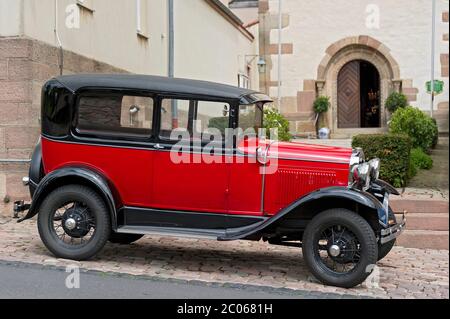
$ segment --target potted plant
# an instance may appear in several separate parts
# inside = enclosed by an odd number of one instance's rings
[[[313,108],[315,113],[316,113],[316,124],[315,122],[317,134],[323,123],[323,121],[322,114],[327,112],[330,106],[330,98],[326,96],[321,96],[317,97],[313,104]]]

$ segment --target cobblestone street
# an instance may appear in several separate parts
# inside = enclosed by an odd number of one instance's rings
[[[449,298],[449,250],[431,250],[409,249],[397,247],[383,261],[379,262],[379,288],[374,288],[366,283],[353,289],[344,289],[322,286],[310,275],[304,263],[299,249],[267,245],[262,242],[218,242],[214,241],[147,236],[131,246],[123,246],[108,244],[99,256],[90,261],[78,262],[56,259],[46,250],[39,238],[35,220],[18,224],[13,220],[2,218],[0,222],[0,261],[20,262],[62,267],[69,265],[78,265],[83,269],[154,277],[227,284],[231,283],[297,290],[338,294],[359,297],[394,298]]]

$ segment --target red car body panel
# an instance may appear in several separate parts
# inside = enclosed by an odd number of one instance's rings
[[[272,142],[268,141],[258,142],[251,140],[242,141],[238,146],[238,150],[245,154],[256,155],[256,145],[264,149],[268,147],[269,168],[274,158],[277,162],[272,164],[278,167],[273,174],[267,173],[265,178],[264,211],[265,215],[274,215],[287,206],[296,200],[318,189],[333,186],[347,186],[348,184],[350,158],[352,153],[352,149],[308,144],[304,143],[280,142]]]
[[[294,201],[315,190],[326,187],[347,185],[351,149],[296,143],[273,143],[248,139],[239,143],[235,156],[215,155],[207,155],[207,162],[175,163],[171,160],[171,152],[133,148],[112,147],[58,142],[43,138],[42,143],[44,168],[46,173],[68,166],[86,166],[95,169],[105,176],[118,192],[122,205],[136,207],[241,215],[274,215]],[[262,165],[256,161],[256,147],[269,148],[268,155],[270,159],[265,177],[261,173]],[[277,160],[278,169],[269,175],[269,166]],[[261,202],[264,188],[264,203]],[[211,164],[212,159],[217,161]]]

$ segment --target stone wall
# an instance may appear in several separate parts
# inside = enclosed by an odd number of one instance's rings
[[[38,140],[40,132],[40,113],[41,91],[42,85],[51,77],[59,75],[59,49],[38,41],[23,37],[6,38],[0,37],[0,214],[11,215],[11,203],[16,200],[27,199],[28,191],[21,183],[21,178],[27,175],[28,164],[8,163],[1,160],[25,160],[30,158],[35,144]],[[64,51],[64,74],[85,73],[123,73],[124,71],[104,63],[66,51]]]
[[[337,56],[345,54],[374,63],[372,58],[381,58],[376,66],[379,72],[384,73],[383,69],[391,69],[381,82],[382,90],[382,101],[394,90],[401,91],[406,95],[410,104],[426,111],[430,110],[431,98],[425,88],[425,83],[430,80],[431,60],[429,55],[431,36],[431,6],[428,0],[416,0],[413,7],[408,0],[391,1],[387,0],[377,1],[375,6],[363,1],[353,0],[326,0],[322,1],[284,0],[282,6],[281,93],[281,112],[290,120],[292,132],[304,137],[309,132],[314,131],[312,105],[315,97],[321,94],[331,97],[332,107],[327,117],[328,125],[339,134],[333,112],[336,112],[334,78],[328,75],[336,73],[332,65],[342,66]],[[260,54],[265,58],[267,65],[266,73],[260,78],[260,88],[276,100],[278,93],[278,0],[260,0],[259,5],[260,27]],[[448,98],[448,1],[438,0],[436,32],[436,77],[444,81],[446,90],[435,99],[435,114],[442,131],[448,132],[447,110]],[[379,26],[369,26],[370,16],[380,14]],[[346,137],[367,130],[357,129],[333,136]],[[383,119],[384,128],[369,130],[374,132],[385,130],[389,115],[385,113]],[[414,22],[410,21],[410,16],[414,16]]]

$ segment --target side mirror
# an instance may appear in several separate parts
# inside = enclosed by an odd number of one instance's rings
[[[258,147],[256,150],[256,156],[257,162],[261,164],[262,165],[266,165],[269,161],[268,157],[268,153],[270,146],[267,146],[264,150],[262,147]]]

